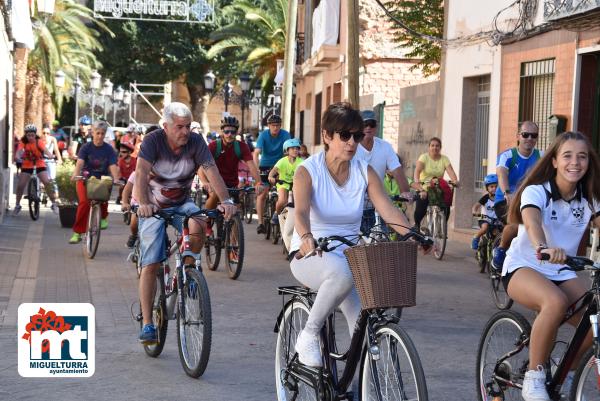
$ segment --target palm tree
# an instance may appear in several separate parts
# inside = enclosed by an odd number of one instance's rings
[[[18,125],[18,113],[25,109],[24,122],[33,122],[37,125],[50,122],[54,117],[54,111],[60,107],[63,98],[68,92],[69,87],[62,93],[54,86],[54,76],[57,70],[63,69],[67,78],[66,82],[72,86],[77,73],[86,81],[92,71],[100,66],[93,52],[102,49],[97,39],[100,33],[91,23],[103,30],[107,30],[105,26],[93,18],[93,11],[73,0],[57,0],[54,14],[45,21],[41,21],[37,17],[33,18],[35,28],[34,32],[35,46],[26,59],[25,64],[27,68],[27,85],[24,105],[15,103],[14,108],[16,128],[18,136],[23,125]],[[16,68],[23,68],[22,64]]]
[[[260,0],[258,7],[252,0],[233,0],[232,4],[222,8],[223,20],[232,22],[213,32],[210,37],[215,42],[206,54],[209,59],[221,55],[235,63],[241,63],[246,65],[244,69],[249,65],[254,67],[256,76],[262,78],[263,88],[270,81],[274,79],[276,72],[276,60],[284,57],[286,37],[287,9],[288,0]]]

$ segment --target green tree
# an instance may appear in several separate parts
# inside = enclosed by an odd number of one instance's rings
[[[215,42],[208,51],[207,56],[212,59],[218,56],[222,56],[233,63],[249,66],[253,68],[257,77],[262,77],[263,87],[269,88],[268,82],[272,81],[276,73],[276,60],[284,58],[286,35],[287,12],[288,0],[260,0],[256,2],[249,0],[234,0],[232,4],[223,8],[223,16],[229,23],[214,31],[210,37]]]
[[[441,47],[439,43],[431,39],[431,37],[441,39],[443,35],[444,19],[444,9],[443,0],[402,0],[388,2],[384,4],[393,16],[391,20],[396,28],[395,39],[401,46],[412,49],[406,56],[421,60],[411,69],[419,69],[427,76],[439,73],[441,61]]]
[[[110,34],[103,24],[93,18],[93,11],[74,0],[57,0],[54,12],[50,17],[42,17],[35,15],[32,19],[34,26],[34,49],[29,52],[23,62],[17,64],[17,68],[26,68],[27,87],[22,89],[26,93],[21,97],[15,95],[15,99],[23,99],[15,102],[14,109],[16,121],[22,118],[27,122],[33,122],[39,125],[43,122],[47,123],[54,119],[54,112],[60,108],[63,97],[67,95],[77,72],[83,80],[87,80],[93,69],[100,67],[93,52],[100,49],[98,38],[100,29]],[[59,69],[64,71],[66,76],[66,89],[61,92],[55,87],[54,76]],[[16,129],[20,131],[19,124],[15,124]]]
[[[103,66],[102,74],[111,77],[112,81],[125,86],[132,82],[160,84],[181,79],[189,91],[192,112],[196,119],[200,120],[205,130],[207,130],[206,108],[211,97],[204,88],[203,77],[211,69],[220,77],[232,76],[237,71],[238,65],[226,62],[223,57],[208,59],[205,51],[210,45],[209,33],[221,26],[223,17],[218,10],[229,2],[225,0],[216,1],[217,16],[214,24],[191,24],[151,21],[130,21],[108,20],[107,25],[115,34],[114,38],[104,36],[100,39],[104,50],[97,55]]]

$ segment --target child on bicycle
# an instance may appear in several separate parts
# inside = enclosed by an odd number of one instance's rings
[[[583,295],[589,286],[584,278],[580,278],[571,270],[558,271],[564,266],[566,255],[576,255],[581,240],[591,221],[600,225],[600,160],[586,136],[578,132],[565,132],[557,137],[545,154],[532,169],[517,192],[509,210],[509,222],[518,223],[518,235],[512,242],[503,265],[502,281],[511,299],[538,313],[532,325],[529,349],[529,366],[523,381],[522,395],[525,401],[550,401],[545,385],[546,377],[544,367],[554,346],[556,334],[569,306]],[[591,330],[571,366],[577,367],[584,352],[592,345]],[[573,378],[573,371],[569,371],[560,392],[568,397]],[[567,322],[576,326],[581,318],[581,311]],[[541,263],[539,259],[541,253],[549,254],[549,262]]]
[[[128,142],[121,142],[119,146],[119,154],[118,165],[121,176],[126,181],[134,171],[136,167],[136,163],[137,159],[131,155],[134,151],[134,145]],[[118,204],[120,203],[124,187],[121,187],[119,191],[119,195],[116,202]]]
[[[276,209],[271,219],[271,224],[279,224],[278,216],[288,203],[288,195],[292,185],[294,174],[297,167],[305,160],[299,157],[299,153],[301,144],[298,138],[293,138],[285,141],[283,145],[283,151],[285,156],[278,161],[269,173],[268,180],[273,185],[277,184],[278,197],[276,205]],[[280,175],[278,180],[282,183],[277,183],[276,175]]]
[[[479,201],[474,204],[472,208],[472,215],[481,215],[481,219],[478,221],[480,228],[479,230],[472,239],[471,247],[473,250],[477,250],[479,245],[480,239],[487,231],[489,228],[489,222],[490,222],[497,218],[494,209],[494,203],[495,195],[498,183],[498,178],[496,174],[488,174],[484,179],[484,183],[487,193],[479,199]]]

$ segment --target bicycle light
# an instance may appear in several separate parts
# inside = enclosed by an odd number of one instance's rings
[[[593,332],[593,336],[594,338],[598,338],[598,314],[591,314],[589,318],[590,320]]]
[[[373,360],[376,361],[380,359],[380,350],[378,346],[379,345],[372,345],[369,349],[369,353],[370,353]]]

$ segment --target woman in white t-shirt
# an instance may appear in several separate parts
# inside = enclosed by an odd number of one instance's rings
[[[586,137],[578,132],[565,132],[558,137],[525,179],[511,204],[508,221],[519,224],[518,234],[511,244],[503,266],[503,282],[511,298],[528,308],[538,312],[532,327],[529,351],[529,369],[525,375],[522,394],[525,401],[550,400],[545,387],[546,376],[543,367],[551,352],[558,328],[569,305],[585,293],[589,286],[572,271],[558,271],[564,264],[566,255],[575,255],[581,240],[590,220],[600,225],[600,160]],[[592,339],[590,332],[578,355],[578,359],[590,347]],[[573,372],[569,372],[561,391],[564,395],[572,379]],[[544,264],[538,260],[539,253],[550,254],[550,261]],[[581,317],[581,313],[568,322],[576,326]],[[579,366],[576,360],[572,366]]]
[[[306,365],[318,367],[322,364],[318,335],[329,314],[339,305],[347,321],[351,334],[361,308],[348,263],[343,253],[346,246],[341,246],[333,251],[302,259],[303,255],[310,254],[315,248],[315,239],[332,235],[347,236],[358,236],[366,193],[384,220],[393,225],[394,229],[402,234],[406,233],[409,224],[402,212],[394,206],[387,195],[377,174],[365,161],[354,157],[359,143],[364,136],[361,114],[347,103],[335,103],[328,107],[322,118],[322,138],[325,150],[306,159],[296,170],[294,178],[295,228],[290,246],[291,254],[291,271],[298,281],[318,292],[306,324],[298,338],[296,346],[300,361]]]

